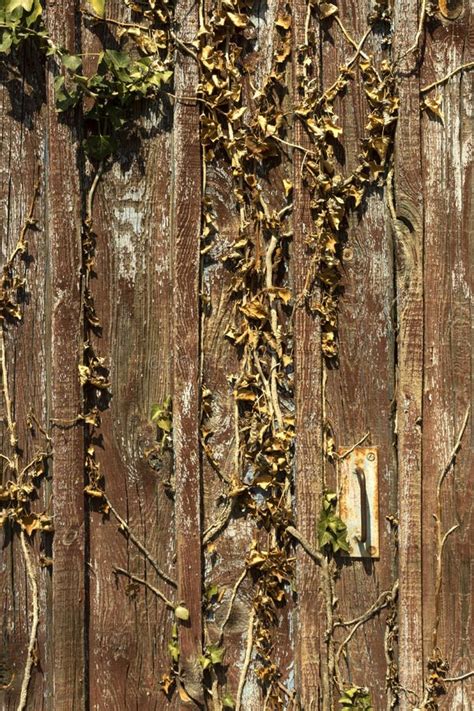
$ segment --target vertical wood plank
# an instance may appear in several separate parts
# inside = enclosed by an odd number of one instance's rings
[[[100,429],[94,433],[101,438],[96,453],[108,499],[161,568],[174,578],[174,507],[164,483],[171,480],[172,457],[169,452],[153,467],[145,454],[156,445],[157,431],[150,419],[151,406],[162,403],[171,394],[171,301],[170,195],[171,189],[171,109],[168,101],[160,98],[155,102],[145,102],[133,108],[132,123],[110,167],[101,178],[94,202],[93,229],[97,236],[95,274],[91,287],[103,332],[90,336],[96,351],[110,369],[110,401],[102,412]],[[90,707],[96,711],[118,708],[160,711],[171,707],[160,686],[160,679],[169,671],[171,662],[168,649],[174,614],[143,584],[132,583],[124,574],[114,576],[113,571],[118,567],[148,583],[174,599],[175,589],[159,577],[140,551],[118,528],[114,516],[105,517],[90,502],[89,617],[89,648]],[[91,74],[103,41],[110,46],[109,30],[102,24],[94,25],[95,33],[84,31],[84,51],[88,53]],[[107,3],[107,17],[129,21],[121,2]]]
[[[81,296],[81,206],[77,154],[78,138],[74,115],[58,118],[55,109],[53,82],[54,67],[51,61],[47,85],[48,110],[47,119],[47,152],[48,160],[46,178],[48,221],[47,225],[51,272],[48,306],[51,318],[51,349],[49,373],[51,419],[71,422],[82,412],[82,395],[77,369],[82,359],[83,327]],[[85,541],[84,518],[84,443],[82,425],[53,428],[54,461],[53,466],[52,495],[55,531],[53,544],[52,615],[52,652],[51,656],[53,681],[52,705],[56,711],[78,711],[85,708],[85,628],[84,549]],[[61,3],[51,3],[48,8],[47,25],[53,41],[73,52],[77,51],[76,14],[79,8],[75,0],[67,0]]]
[[[433,515],[437,510],[436,492],[438,479],[449,458],[460,431],[467,407],[472,400],[471,386],[472,336],[472,282],[470,257],[473,230],[472,211],[472,131],[473,85],[472,75],[458,73],[442,86],[424,95],[429,99],[441,95],[444,124],[426,111],[422,118],[423,187],[425,199],[425,374],[423,428],[423,615],[425,661],[433,654],[433,631],[437,615],[436,586],[436,561],[437,549]],[[436,641],[440,657],[449,664],[448,677],[459,676],[472,668],[473,631],[472,562],[474,554],[472,492],[474,482],[472,410],[455,464],[446,477],[441,494],[441,524],[443,533],[454,525],[459,526],[448,538],[443,552],[439,626]],[[465,12],[454,22],[446,21],[434,23],[429,34],[421,75],[422,86],[428,85],[469,61],[473,57],[472,8],[464,2]],[[458,711],[471,709],[474,699],[473,677],[464,682],[447,684],[448,697],[440,698],[440,706]]]
[[[173,262],[173,398],[173,435],[175,476],[176,546],[179,601],[189,609],[190,619],[179,624],[180,662],[180,675],[185,693],[198,703],[203,702],[202,673],[198,660],[202,649],[202,629],[201,596],[202,586],[201,511],[200,412],[200,320],[199,297],[201,212],[201,155],[199,135],[199,110],[196,102],[184,99],[176,101],[174,114],[173,167],[173,213],[172,236]],[[198,84],[198,70],[195,60],[186,54],[178,51],[175,72],[175,92],[177,96],[195,96]],[[181,41],[190,42],[196,37],[198,26],[198,6],[191,0],[179,0],[176,5],[175,16]]]
[[[316,528],[322,500],[322,408],[321,396],[322,375],[321,336],[319,322],[308,310],[303,300],[301,305],[296,308],[294,320],[295,400],[296,421],[295,484],[296,525],[303,536],[313,544],[316,540]],[[322,602],[318,590],[320,582],[319,569],[299,545],[296,553],[297,621],[295,648],[296,684],[299,693],[299,702],[306,711],[314,711],[320,708],[321,698],[321,675],[325,672],[321,667],[321,656],[325,624]],[[306,243],[312,231],[309,195],[302,176],[303,154],[300,150],[293,152],[293,175],[294,193],[293,216],[293,275],[295,300],[304,292],[307,272],[311,258]],[[305,43],[306,2],[297,0],[293,5],[293,102],[297,105],[301,102],[304,85],[303,65],[297,49]],[[310,141],[301,122],[295,121],[294,140],[296,144],[310,148]],[[318,47],[313,54],[318,55]]]
[[[397,505],[396,456],[393,439],[392,404],[394,393],[394,326],[391,319],[394,290],[393,246],[389,226],[386,221],[383,188],[369,187],[359,210],[348,210],[348,222],[343,239],[348,239],[342,254],[342,290],[338,314],[339,359],[337,367],[325,367],[324,409],[337,446],[351,446],[370,432],[365,444],[378,446],[378,475],[380,556],[378,560],[343,560],[335,586],[335,594],[338,601],[335,611],[336,618],[351,619],[363,614],[384,590],[391,590],[396,574],[396,546],[386,515],[396,515]],[[386,610],[367,621],[349,644],[340,664],[341,677],[348,686],[356,684],[369,689],[374,708],[383,708],[386,702],[386,663],[384,645]],[[362,74],[356,64],[354,79],[335,103],[335,112],[342,130],[335,152],[340,162],[338,169],[345,176],[352,175],[360,162],[360,147],[367,134],[369,108],[363,85]],[[325,21],[322,52],[324,87],[332,86],[341,69],[354,54],[354,47],[348,43],[339,26]],[[340,19],[357,44],[365,33],[370,3],[354,3],[342,1],[338,3]],[[378,68],[383,58],[379,35],[368,37],[363,50],[374,58],[374,65]],[[337,472],[327,466],[328,487],[338,492]],[[341,630],[336,630],[335,637],[342,640]]]
[[[27,218],[35,191],[35,184],[40,178],[40,191],[35,201],[34,216],[37,225],[26,234],[28,244],[26,258],[16,260],[17,272],[26,279],[20,306],[22,322],[5,324],[5,336],[9,389],[19,442],[21,468],[30,462],[41,439],[32,437],[27,423],[28,413],[32,410],[42,424],[46,425],[46,373],[45,302],[46,256],[44,186],[44,170],[40,164],[44,148],[44,64],[34,43],[27,42],[8,58],[2,57],[0,69],[0,203],[1,266],[5,263],[16,247],[21,230]],[[25,563],[16,529],[7,523],[0,528],[0,591],[2,630],[0,640],[0,707],[5,711],[17,710],[26,660],[28,639],[31,621],[31,588],[25,572]],[[40,619],[37,642],[38,666],[33,669],[28,691],[28,707],[43,711],[47,690],[45,674],[49,661],[46,648],[48,571],[40,568],[37,554],[41,537],[37,534],[27,541],[40,593]],[[35,511],[47,509],[49,498],[46,483],[43,476],[39,482],[38,497],[30,508]],[[11,456],[9,438],[6,433],[3,393],[1,399],[1,453]],[[5,485],[12,472],[2,464]]]
[[[410,49],[416,37],[419,24],[419,4],[402,0],[394,8],[394,25],[393,50],[396,57],[404,57],[399,64],[399,89],[400,107],[396,138],[394,164],[396,222],[394,226],[396,239],[398,345],[397,400],[399,532],[399,678],[401,686],[421,697],[423,678],[422,607],[422,532],[421,527],[422,509],[422,443],[421,439],[423,370],[423,198],[419,183],[423,172],[421,153],[419,80],[416,55]],[[400,700],[401,711],[410,707],[411,694],[403,693]]]

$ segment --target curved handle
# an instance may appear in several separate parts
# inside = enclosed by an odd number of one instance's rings
[[[367,495],[365,473],[361,467],[356,467],[355,472],[357,476],[360,488],[360,501],[361,509],[360,513],[361,521],[361,534],[359,539],[361,543],[367,543],[367,520],[368,516],[367,505]]]

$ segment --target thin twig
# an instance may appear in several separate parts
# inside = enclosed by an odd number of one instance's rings
[[[456,677],[448,677],[443,679],[444,682],[454,683],[463,681],[473,676],[474,676],[474,670],[470,670],[472,671],[466,672],[466,673]]]
[[[365,442],[365,441],[370,435],[370,431],[368,431],[362,438],[348,449],[342,454],[340,454],[342,455],[336,454],[338,460],[341,461],[345,459],[350,454],[358,447]]]
[[[384,591],[370,608],[358,618],[348,623],[341,623],[345,626],[354,625],[346,637],[340,644],[336,653],[335,663],[337,667],[342,652],[347,646],[358,629],[370,619],[388,605],[396,596],[398,589],[398,579],[394,584],[391,590]]]
[[[435,595],[435,616],[432,633],[432,646],[433,652],[437,647],[437,639],[441,613],[441,600],[443,567],[443,553],[445,544],[448,537],[452,533],[458,528],[458,524],[454,525],[446,532],[442,534],[442,513],[441,494],[442,486],[455,461],[468,423],[470,412],[470,404],[466,410],[456,442],[449,456],[448,460],[439,477],[437,485],[436,496],[436,514],[434,514],[435,524],[436,552]]]
[[[468,62],[457,67],[449,73],[442,78],[420,89],[420,94],[426,93],[430,91],[434,88],[443,84],[458,73],[464,71],[474,69],[474,62]]]
[[[12,404],[9,393],[8,379],[8,375],[6,362],[5,333],[2,325],[0,323],[0,366],[2,370],[2,383],[5,406],[6,413],[7,427],[9,434],[10,445],[15,451],[14,458],[16,471],[18,471],[18,455],[16,451],[18,444],[18,440],[16,427],[16,423],[13,418],[12,409]]]
[[[115,567],[114,571],[125,576],[134,582],[141,584],[152,592],[164,602],[167,607],[173,610],[176,608],[176,604],[169,600],[160,590],[156,588],[152,585],[145,579],[139,577],[132,574],[126,570],[120,567]]]
[[[26,709],[28,689],[35,657],[35,651],[37,636],[37,632],[39,621],[39,608],[37,580],[26,541],[24,531],[20,531],[20,540],[27,573],[31,588],[32,610],[32,620],[24,672],[17,711],[23,711]]]
[[[230,618],[238,590],[241,584],[245,578],[247,574],[247,568],[246,568],[239,577],[234,585],[229,601],[228,607],[225,618],[222,623],[218,641],[218,645],[219,647],[222,643],[224,635],[224,629],[228,622]]]
[[[92,222],[92,218],[93,204],[96,190],[104,170],[104,162],[105,161],[101,160],[96,171],[92,182],[87,194],[86,211],[86,216],[85,220],[88,227],[90,227]]]
[[[312,546],[302,534],[293,526],[288,526],[286,530],[292,537],[300,543],[303,548],[315,561],[318,565],[322,565],[325,560],[326,560],[324,556]]]
[[[437,495],[439,496],[441,489],[442,484],[451,467],[455,461],[456,456],[461,444],[462,439],[468,423],[471,408],[470,405],[467,408],[459,433],[456,443],[453,448],[447,463],[440,476],[437,487]]]
[[[419,20],[418,29],[413,43],[410,47],[398,60],[399,61],[418,49],[418,44],[423,30],[426,14],[426,0],[422,0],[420,16]]]
[[[349,621],[339,621],[334,623],[334,627],[348,627],[364,622],[369,619],[377,612],[384,607],[391,601],[392,601],[398,590],[398,582],[397,580],[391,590],[387,590],[381,593],[377,599],[370,608],[369,608],[361,615]]]
[[[171,586],[175,588],[177,587],[177,583],[172,579],[161,569],[145,546],[137,539],[130,529],[128,525],[113,506],[107,496],[104,494],[105,501],[109,509],[120,524],[119,528],[123,531],[131,542],[138,548],[155,570],[158,575]]]
[[[254,606],[250,612],[247,633],[247,640],[245,656],[239,680],[235,706],[235,711],[241,711],[242,696],[245,685],[252,654],[254,640],[253,637],[253,631],[256,614]]]
[[[362,45],[371,29],[370,27],[368,31],[363,37],[361,42],[357,43],[352,37],[340,19],[339,15],[335,15],[335,19],[347,41],[356,49],[358,55],[360,54],[364,59],[368,59],[368,55],[362,51]]]
[[[203,544],[205,545],[218,535],[225,527],[228,523],[231,517],[233,508],[231,501],[227,500],[224,511],[218,520],[214,523],[207,527],[203,534]]]

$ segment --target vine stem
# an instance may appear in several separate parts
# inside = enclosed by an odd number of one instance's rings
[[[17,449],[18,441],[16,427],[16,423],[13,418],[12,411],[12,404],[9,393],[8,376],[6,361],[5,336],[5,332],[2,325],[0,328],[0,361],[2,372],[2,383],[6,414],[7,426],[9,434],[9,439],[11,447],[14,449],[14,465],[15,473],[18,474],[18,456]]]
[[[465,680],[473,676],[474,676],[474,670],[470,671],[456,677],[448,677],[444,679],[445,682],[454,683],[460,682]]]
[[[239,680],[235,707],[235,711],[241,711],[242,697],[250,664],[254,640],[253,635],[253,631],[256,614],[255,608],[253,606],[250,612],[247,634],[247,640],[245,656]]]
[[[26,709],[28,689],[32,672],[39,620],[39,612],[38,589],[37,582],[26,540],[23,529],[20,533],[20,541],[28,578],[30,583],[32,596],[32,620],[26,659],[24,672],[17,711],[23,711]]]
[[[302,545],[303,549],[307,552],[309,556],[313,558],[318,565],[322,565],[325,560],[325,557],[311,545],[303,535],[293,526],[289,526],[285,529],[290,535]]]
[[[469,419],[471,406],[469,405],[466,410],[457,439],[446,464],[439,477],[437,485],[436,496],[436,503],[437,509],[434,515],[435,525],[435,533],[437,546],[436,555],[435,601],[435,617],[432,634],[432,648],[434,653],[437,647],[437,640],[441,611],[442,564],[444,547],[448,538],[459,526],[459,524],[455,524],[443,534],[442,529],[442,511],[441,496],[442,486],[455,461],[458,452],[461,446],[462,441]]]
[[[273,287],[273,259],[278,242],[276,236],[272,235],[265,254],[266,286],[269,294],[270,308],[270,320],[273,336],[275,340],[275,347],[272,351],[271,358],[271,394],[273,403],[273,407],[279,428],[283,430],[283,418],[279,402],[277,380],[277,359],[275,353],[275,349],[279,357],[281,357],[281,336],[278,327],[278,318],[275,303],[275,298],[271,291]]]
[[[421,9],[418,27],[413,44],[399,57],[398,62],[400,61],[410,54],[418,49],[419,40],[423,31],[424,24],[426,15],[426,0],[422,0]]]
[[[374,614],[385,607],[390,602],[394,600],[398,591],[398,579],[394,584],[391,590],[387,590],[381,593],[377,599],[370,608],[369,608],[361,615],[351,620],[335,622],[333,627],[348,627],[362,623],[369,619]]]
[[[474,61],[472,61],[461,65],[457,67],[449,73],[440,79],[420,89],[420,95],[428,92],[440,85],[446,82],[455,75],[460,72],[469,70],[474,69]]]
[[[170,585],[175,588],[177,587],[177,583],[164,572],[156,562],[151,554],[139,540],[134,535],[126,522],[120,515],[111,503],[107,496],[104,493],[104,497],[106,504],[120,525],[120,529],[124,531],[129,539],[145,557],[155,570],[158,575],[166,582]]]
[[[246,568],[239,577],[233,587],[226,615],[221,626],[221,629],[218,641],[218,645],[219,647],[222,643],[224,635],[224,629],[228,622],[230,617],[237,594],[239,588],[241,584],[245,578],[247,574],[247,568]]]
[[[173,610],[176,608],[176,604],[171,601],[158,589],[152,585],[146,580],[135,575],[124,569],[120,567],[115,567],[114,569],[116,573],[123,575],[134,582],[141,584],[152,592],[159,598],[162,600],[167,607]]]
[[[348,622],[342,623],[335,623],[335,626],[352,626],[352,628],[344,640],[340,644],[337,650],[335,659],[336,667],[338,666],[341,654],[347,646],[359,628],[375,615],[383,609],[395,599],[398,591],[398,579],[394,584],[391,590],[387,590],[382,593],[381,594],[376,601],[367,611],[357,618]]]

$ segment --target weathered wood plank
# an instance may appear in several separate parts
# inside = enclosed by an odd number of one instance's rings
[[[82,395],[77,366],[82,362],[83,338],[83,323],[80,274],[82,258],[81,241],[81,212],[78,164],[78,135],[74,115],[58,118],[55,108],[53,81],[54,70],[51,62],[47,85],[48,110],[47,117],[47,152],[48,160],[46,173],[48,246],[51,269],[47,306],[51,318],[50,331],[51,347],[48,377],[50,384],[50,410],[52,420],[72,421],[82,412]],[[52,645],[53,705],[59,711],[85,709],[85,622],[84,553],[85,539],[84,516],[84,442],[82,424],[70,427],[55,426],[53,430],[54,461],[53,465],[52,498],[55,531],[53,544],[52,619],[51,639]],[[50,6],[46,22],[53,42],[77,52],[76,16],[80,5],[73,0]]]
[[[95,339],[97,352],[110,364],[111,395],[110,408],[103,412],[97,458],[104,476],[106,493],[113,506],[127,522],[131,530],[166,571],[171,572],[174,549],[173,530],[173,506],[165,491],[164,482],[169,479],[171,462],[167,458],[157,472],[147,463],[145,453],[156,441],[156,431],[150,422],[151,405],[162,402],[171,393],[170,322],[171,299],[170,276],[168,174],[169,138],[164,134],[143,145],[147,168],[143,174],[133,150],[122,155],[124,166],[130,162],[130,167],[122,170],[119,163],[104,178],[97,196],[94,223],[99,238],[96,263],[97,281],[93,286],[97,311],[103,325],[102,337]],[[166,700],[159,688],[159,680],[169,667],[167,644],[171,635],[171,614],[151,592],[139,585],[130,596],[128,582],[122,575],[116,579],[112,570],[120,567],[145,580],[172,598],[174,590],[158,578],[139,550],[120,533],[113,516],[105,518],[98,511],[90,511],[90,688],[92,709],[104,709],[114,707],[153,709],[166,708]],[[145,216],[141,211],[144,204],[150,205]]]
[[[322,366],[320,325],[307,308],[303,298],[294,315],[295,410],[296,416],[295,477],[296,526],[307,540],[314,544],[316,540],[316,528],[322,500]],[[324,645],[323,637],[325,628],[323,604],[319,589],[321,576],[315,563],[302,548],[298,546],[296,564],[296,587],[297,591],[295,645],[295,680],[301,707],[308,711],[321,708],[323,677],[326,673],[326,664],[322,657]],[[296,149],[293,154],[293,238],[292,269],[294,298],[299,300],[306,288],[306,281],[311,259],[306,243],[312,231],[309,194],[302,177],[303,153]],[[298,0],[293,5],[293,105],[300,105],[305,84],[302,59],[296,48],[306,43],[305,28],[307,4]],[[310,141],[301,122],[295,121],[294,140],[297,145],[310,148]],[[319,47],[314,47],[316,78],[319,73]],[[315,34],[320,42],[319,30]]]
[[[156,445],[157,432],[150,420],[151,405],[164,401],[171,394],[171,365],[170,188],[171,112],[167,103],[159,101],[145,112],[140,105],[135,108],[132,126],[112,167],[101,179],[94,203],[93,228],[97,234],[96,277],[91,284],[98,316],[102,324],[102,336],[91,336],[96,352],[105,358],[110,370],[110,404],[102,413],[97,460],[104,476],[105,490],[110,502],[127,523],[133,533],[165,571],[172,574],[174,549],[173,522],[173,504],[163,484],[171,478],[171,456],[165,455],[161,467],[152,469],[145,454]],[[159,578],[136,546],[119,531],[113,516],[105,517],[91,506],[90,518],[89,647],[90,704],[95,710],[113,708],[140,708],[148,711],[168,708],[168,702],[160,688],[160,678],[169,671],[170,659],[167,646],[171,636],[172,614],[154,594],[141,584],[132,584],[123,574],[115,577],[113,571],[118,567],[146,581],[172,599],[175,590]],[[107,31],[102,24],[95,24],[95,36],[86,32],[84,43],[93,60]],[[107,5],[108,17],[120,17],[121,2]],[[134,127],[138,128],[141,138],[136,137]]]
[[[222,258],[230,252],[239,230],[238,210],[229,197],[232,193],[233,181],[229,168],[224,164],[208,167],[206,178],[206,194],[215,210],[218,235],[213,247],[203,261],[203,332],[202,336],[203,384],[211,392],[210,413],[203,422],[203,428],[214,432],[206,441],[211,456],[229,483],[235,475],[236,450],[234,398],[228,376],[239,371],[236,349],[224,335],[232,324],[233,306],[229,293],[233,277],[232,272],[222,264]],[[209,532],[222,520],[222,529],[211,541],[206,551],[206,572],[205,589],[214,584],[226,592],[216,613],[215,624],[208,622],[207,627],[212,643],[219,639],[221,627],[227,613],[233,589],[244,569],[245,559],[252,536],[253,521],[233,514],[225,526],[226,507],[218,497],[228,492],[229,484],[220,480],[208,457],[203,457],[204,496],[203,507],[205,531]],[[225,648],[225,662],[228,667],[225,682],[227,690],[235,698],[240,675],[240,669],[246,642],[249,609],[252,602],[252,586],[249,576],[239,586],[233,606],[233,614],[226,625],[223,644]],[[259,691],[253,679],[247,680],[246,699],[259,699]]]
[[[27,233],[28,247],[25,259],[17,259],[18,273],[26,279],[21,309],[22,321],[18,325],[8,324],[5,328],[8,379],[20,449],[20,467],[29,462],[41,435],[34,440],[27,425],[28,412],[33,411],[41,422],[46,426],[46,320],[44,299],[46,262],[44,176],[40,174],[40,159],[44,149],[44,62],[38,60],[38,48],[28,43],[3,61],[0,70],[0,149],[0,197],[1,265],[16,248],[20,232],[26,221],[35,193],[35,184],[40,180],[40,192],[34,201],[34,218],[38,225]],[[1,529],[0,596],[2,603],[2,641],[0,645],[0,706],[7,711],[17,709],[26,660],[28,637],[31,621],[31,589],[25,573],[25,565],[17,532],[7,524]],[[38,633],[38,657],[41,665],[33,670],[28,692],[28,704],[39,711],[43,709],[46,690],[44,671],[48,665],[45,637],[47,625],[47,596],[49,573],[40,567],[37,555],[32,552],[33,566],[40,590],[40,625]],[[43,479],[32,509],[42,512],[48,505],[47,486]],[[2,393],[2,453],[12,456],[8,439],[3,425],[5,412]],[[38,552],[40,540],[37,533],[33,549]],[[5,480],[12,474],[2,466]],[[14,70],[17,63],[21,69],[19,74]],[[33,356],[36,367],[32,367]]]
[[[416,69],[417,63],[416,54],[412,49],[419,26],[419,9],[417,5],[403,0],[395,5],[393,48],[396,57],[402,57],[399,66],[399,87],[400,107],[396,138],[394,164],[396,220],[394,226],[396,242],[398,351],[397,382],[398,488],[399,504],[399,679],[402,687],[421,697],[423,677],[422,607],[423,603],[422,591],[421,550],[422,486],[421,482],[422,460],[421,428],[422,422],[423,352],[423,197],[420,190],[421,162],[419,95],[420,84]],[[400,700],[401,711],[410,707],[411,694],[403,693]]]
[[[176,101],[174,113],[172,228],[173,274],[173,434],[175,475],[176,543],[178,590],[179,601],[189,609],[190,620],[179,623],[180,675],[185,694],[196,703],[203,702],[202,671],[198,659],[202,651],[202,604],[201,495],[200,418],[200,317],[199,299],[200,281],[201,185],[201,153],[199,135],[199,109],[196,102],[186,99]],[[198,84],[198,70],[194,59],[179,51],[177,56],[175,74],[175,92],[177,96],[195,96]],[[198,6],[191,0],[179,0],[176,5],[175,16],[181,41],[193,41],[198,28]]]
[[[360,208],[348,214],[347,241],[343,253],[342,295],[340,301],[338,328],[340,345],[338,366],[325,369],[324,411],[337,446],[351,446],[369,432],[369,438],[363,443],[378,446],[378,471],[380,554],[379,560],[352,560],[343,562],[335,589],[338,602],[335,612],[337,618],[352,619],[364,613],[383,591],[392,589],[395,572],[396,547],[386,516],[396,514],[396,458],[393,444],[392,401],[394,394],[394,326],[392,322],[393,286],[394,282],[391,233],[385,217],[383,188],[370,188]],[[349,645],[340,666],[342,678],[348,686],[355,684],[369,688],[375,709],[384,707],[386,696],[385,682],[386,666],[384,647],[386,611],[365,623]],[[355,75],[344,94],[336,101],[335,110],[342,133],[334,150],[340,161],[340,172],[346,177],[352,174],[359,164],[362,141],[367,134],[369,107],[365,96],[360,69],[355,65]],[[322,54],[324,87],[330,86],[337,78],[339,70],[354,54],[354,48],[347,40],[336,22],[326,22]],[[357,44],[366,32],[370,3],[340,2],[339,18]],[[369,37],[364,46],[364,52],[374,57],[376,67],[383,58],[379,35]],[[337,492],[339,483],[335,472],[328,467],[328,486]],[[339,639],[344,637],[339,629],[334,635]]]
[[[437,546],[433,514],[437,513],[437,482],[457,440],[467,407],[471,401],[472,299],[472,281],[470,255],[472,244],[472,76],[457,74],[446,85],[424,95],[429,99],[441,95],[444,124],[428,113],[424,114],[422,124],[423,189],[425,198],[425,350],[424,361],[425,373],[423,421],[423,618],[425,661],[434,653],[433,644],[439,648],[440,657],[449,663],[449,678],[461,675],[472,668],[472,650],[474,646],[472,619],[472,560],[474,551],[472,538],[473,514],[470,494],[473,487],[472,411],[455,465],[446,477],[441,494],[441,529],[443,533],[453,525],[460,525],[447,541],[442,558],[442,581],[440,595],[437,600]],[[429,34],[421,75],[421,83],[425,87],[473,58],[473,45],[470,30],[472,11],[466,3],[464,15],[454,22],[445,21],[434,24]],[[440,699],[440,706],[458,711],[473,708],[473,678],[461,684],[448,683],[449,696]],[[433,635],[438,614],[440,618],[437,633]]]

